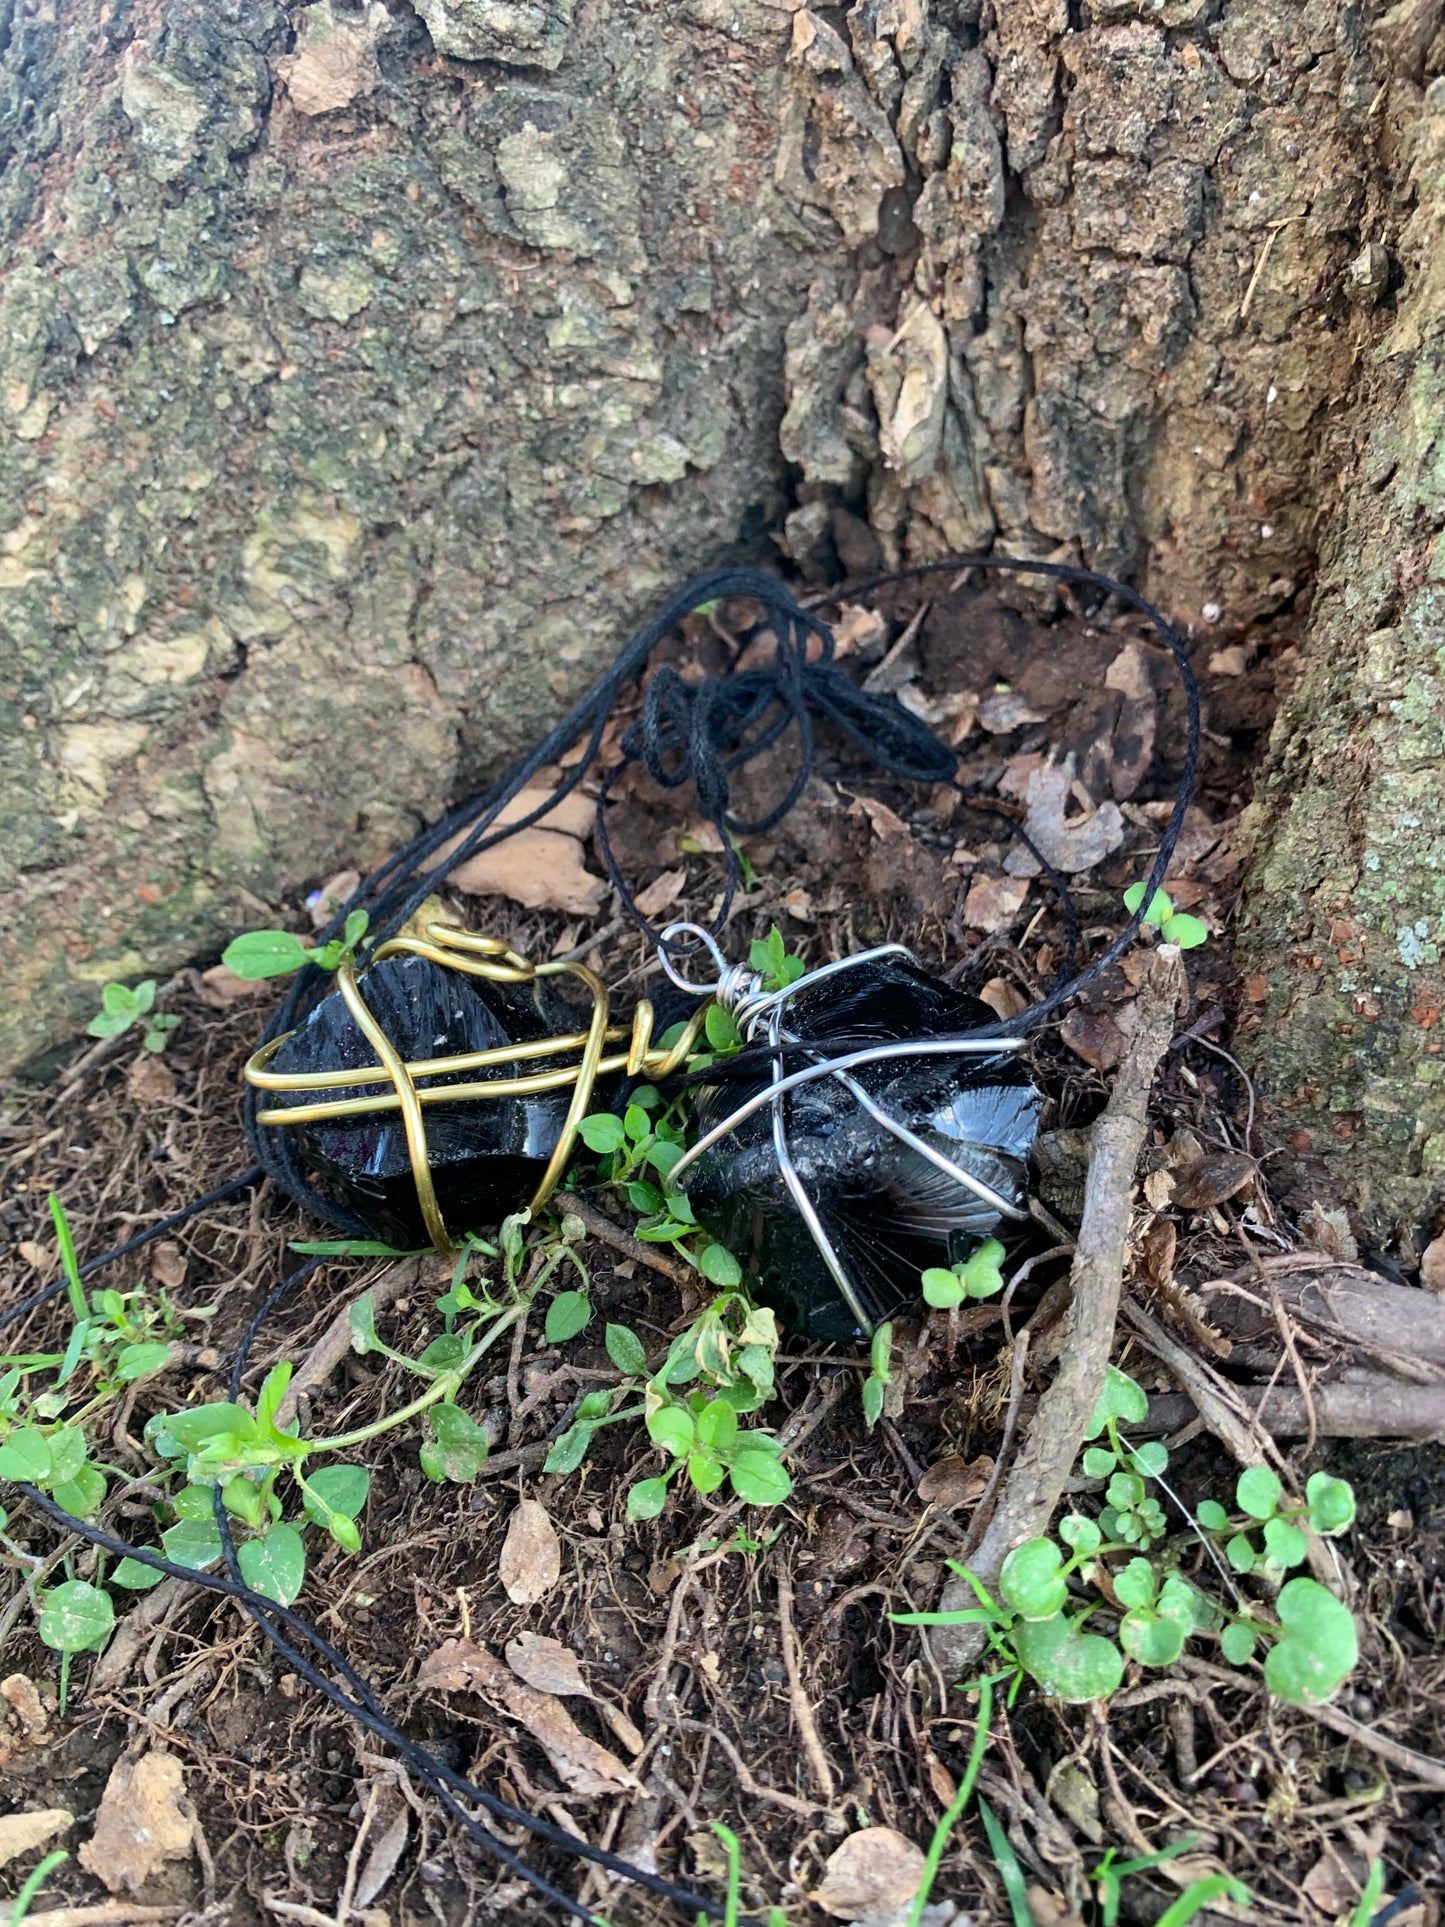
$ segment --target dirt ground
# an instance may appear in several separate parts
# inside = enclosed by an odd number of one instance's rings
[[[608,1318],[628,1323],[654,1356],[697,1309],[700,1293],[597,1241],[586,1247],[595,1315],[580,1339],[549,1348],[537,1318],[463,1397],[497,1449],[474,1485],[429,1484],[406,1427],[373,1445],[363,1552],[316,1551],[299,1606],[345,1651],[407,1733],[505,1798],[713,1895],[722,1893],[716,1820],[741,1836],[744,1908],[821,1923],[810,1900],[828,1856],[865,1817],[927,1845],[973,1742],[973,1703],[888,1614],[928,1609],[964,1541],[1003,1429],[1011,1376],[999,1310],[899,1321],[903,1408],[869,1434],[859,1404],[864,1361],[784,1341],[772,1424],[790,1441],[793,1498],[766,1515],[678,1489],[659,1520],[627,1524],[622,1494],[643,1461],[638,1427],[603,1430],[581,1473],[551,1478],[538,1465],[585,1392],[617,1378],[600,1338]],[[116,1760],[162,1745],[182,1763],[192,1843],[119,1904],[73,1858],[51,1877],[36,1908],[119,1907],[63,1920],[386,1922],[550,1920],[556,1914],[464,1840],[375,1745],[285,1669],[234,1608],[192,1590],[110,1662],[77,1661],[68,1717],[56,1713],[57,1656],[38,1641],[11,1555],[0,1589],[7,1722],[0,1730],[0,1811],[68,1808],[84,1841]],[[1445,1857],[1442,1791],[1264,1693],[1259,1675],[1189,1658],[1157,1673],[1131,1668],[1105,1714],[1025,1694],[1002,1713],[981,1781],[1026,1872],[1037,1924],[1099,1918],[1086,1877],[1106,1846],[1137,1855],[1194,1836],[1194,1859],[1246,1882],[1253,1920],[1317,1923],[1349,1917],[1370,1859],[1384,1858],[1390,1902],[1374,1919],[1433,1924]],[[1122,889],[1146,871],[1179,769],[1183,715],[1166,662],[1136,625],[982,595],[938,596],[909,636],[919,598],[899,590],[854,653],[947,733],[968,720],[961,779],[1016,816],[1032,759],[1071,754],[1088,797],[1120,809],[1124,841],[1071,881],[1090,949],[1123,925]],[[1169,889],[1214,931],[1190,960],[1192,1002],[1154,1091],[1152,1169],[1181,1143],[1249,1164],[1244,1186],[1203,1207],[1139,1208],[1129,1288],[1152,1308],[1241,1266],[1240,1225],[1277,1252],[1312,1243],[1300,1219],[1330,1206],[1308,1146],[1279,1133],[1228,1052],[1229,1017],[1248,992],[1230,973],[1228,929],[1239,864],[1230,844],[1255,758],[1295,656],[1284,620],[1244,635],[1191,638],[1207,714],[1199,793]],[[776,921],[813,963],[894,937],[969,988],[1034,1000],[1064,959],[1064,921],[1044,885],[1010,898],[1005,826],[948,795],[910,793],[827,737],[803,802],[779,828],[745,846],[756,877],[731,926],[740,943]],[[225,1000],[191,971],[166,1003],[183,1020],[163,1058],[146,1058],[129,1038],[76,1054],[71,1072],[9,1094],[0,1125],[0,1309],[52,1275],[47,1193],[62,1196],[83,1258],[133,1233],[249,1164],[238,1115],[238,1080],[274,991]],[[1323,1466],[1355,1482],[1361,1514],[1341,1548],[1354,1582],[1363,1660],[1338,1703],[1357,1720],[1438,1759],[1445,1697],[1445,1502],[1440,1449],[1350,1440],[1293,1448],[1300,1475]],[[185,1395],[219,1399],[240,1333],[288,1266],[287,1239],[317,1234],[286,1200],[264,1193],[215,1209],[109,1283],[159,1279],[195,1322]],[[489,1696],[418,1689],[417,1667],[447,1640],[467,1636],[497,1655],[522,1632],[554,1637],[576,1653],[598,1703],[568,1702],[581,1729],[628,1758],[642,1791],[584,1798],[560,1782],[536,1741]],[[1106,1096],[1132,981],[1116,966],[1066,1021],[1035,1032],[1031,1055],[1058,1158],[1039,1186],[1065,1228],[1077,1221],[1079,1139]],[[710,913],[723,871],[670,799],[628,779],[611,836],[635,884],[682,869],[669,915]],[[457,909],[537,958],[588,943],[623,1001],[654,983],[649,949],[605,908],[592,925],[473,899]],[[305,1359],[334,1314],[386,1270],[385,1261],[327,1263],[262,1333],[248,1390],[276,1359]],[[933,1926],[1012,1918],[994,1859],[972,1811],[953,1832],[933,1889]],[[533,1605],[512,1604],[497,1571],[503,1534],[519,1498],[541,1501],[562,1544],[561,1578]],[[320,1433],[354,1428],[407,1396],[395,1367],[351,1353],[310,1402]],[[530,1843],[526,1859],[620,1926],[678,1920],[675,1910]],[[1237,1467],[1210,1434],[1194,1427],[1173,1453],[1171,1478],[1186,1504],[1230,1489]],[[1039,1258],[1009,1308],[1014,1323],[1048,1317],[1069,1262],[1031,1227],[1009,1261]],[[414,1351],[437,1329],[430,1275],[385,1313],[389,1341]],[[112,1462],[131,1479],[145,1471],[134,1441],[163,1394],[148,1383],[114,1426]],[[1155,1922],[1178,1890],[1157,1872],[1125,1883],[1122,1920]],[[56,1535],[16,1507],[8,1528],[12,1550],[48,1556]],[[783,751],[748,773],[741,813],[785,782]],[[1115,1356],[1154,1393],[1173,1390],[1168,1374],[1127,1343]],[[110,1522],[150,1543],[153,1517],[142,1490]],[[54,1305],[5,1340],[40,1347],[64,1327]],[[1149,1266],[1146,1221],[1172,1227],[1170,1277]],[[716,667],[727,644],[699,621],[686,649]],[[925,1471],[961,1460],[941,1497],[919,1496]],[[605,1192],[595,1202],[625,1229],[631,1214]],[[636,1728],[634,1756],[602,1702]],[[14,1893],[35,1855],[0,1873]]]

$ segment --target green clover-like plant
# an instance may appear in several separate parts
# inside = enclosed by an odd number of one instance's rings
[[[171,1034],[181,1022],[178,1016],[160,1013],[154,1010],[157,987],[155,980],[145,980],[133,989],[119,982],[108,982],[102,988],[102,1009],[87,1025],[87,1035],[102,1039],[118,1036],[135,1026],[142,1029],[143,1048],[154,1053],[164,1050]]]
[[[935,1309],[950,1310],[968,1300],[981,1300],[994,1295],[1003,1289],[1002,1263],[1005,1249],[998,1240],[992,1238],[983,1242],[968,1260],[948,1268],[932,1267],[921,1273],[921,1287],[925,1302]]]
[[[1209,934],[1208,926],[1198,918],[1174,911],[1172,901],[1163,889],[1157,889],[1143,918],[1145,926],[1157,928],[1165,941],[1184,949],[1197,947],[1207,941]],[[1138,881],[1125,890],[1123,901],[1131,916],[1137,912],[1144,900],[1146,882]]]

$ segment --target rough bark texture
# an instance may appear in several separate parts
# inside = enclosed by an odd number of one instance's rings
[[[1445,1070],[1440,1023],[1445,991],[1445,548],[1445,81],[1434,81],[1412,126],[1404,159],[1413,171],[1417,206],[1399,245],[1405,288],[1360,404],[1359,431],[1344,455],[1340,512],[1327,531],[1302,678],[1276,721],[1270,764],[1251,813],[1255,850],[1239,943],[1254,1005],[1241,1026],[1244,1047],[1272,1094],[1329,1160],[1335,1196],[1350,1195],[1382,1242],[1398,1234],[1407,1259],[1429,1237],[1445,1190]]]
[[[1311,567],[1320,494],[1310,466],[1347,389],[1387,271],[1368,246],[1373,132],[1412,104],[1381,96],[1361,9],[1350,0],[862,0],[850,10],[721,0],[314,0],[0,0],[0,619],[5,838],[0,1067],[34,1056],[94,1010],[98,981],[166,969],[262,915],[282,890],[387,849],[536,733],[676,577],[776,531],[807,570],[995,543],[1019,553],[1067,552],[1142,580],[1176,612],[1244,621],[1286,603]]]

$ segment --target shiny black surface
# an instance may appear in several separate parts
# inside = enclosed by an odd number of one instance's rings
[[[567,1087],[542,1094],[426,1105],[425,1114],[429,1161],[442,1215],[452,1233],[494,1224],[526,1203],[542,1175],[565,1120],[570,1093]],[[543,988],[500,985],[442,969],[423,957],[405,955],[387,958],[367,970],[359,981],[366,1004],[404,1059],[415,1062],[536,1040],[581,1028],[576,1013],[545,1000]],[[303,1159],[326,1190],[348,1204],[390,1245],[410,1248],[427,1243],[400,1112],[390,1112],[296,1126]],[[278,1073],[371,1068],[378,1062],[338,991],[331,992],[278,1051],[270,1067]],[[275,1093],[269,1100],[276,1108],[383,1093],[392,1086],[386,1078],[336,1092]],[[494,1069],[419,1078],[419,1090],[555,1067],[558,1060],[537,1060]]]
[[[920,1270],[966,1256],[999,1226],[998,1212],[885,1130],[837,1079],[827,1077],[783,1097],[791,1159],[872,1321],[877,1323],[918,1299]],[[764,1106],[700,1160],[682,1180],[701,1224],[740,1259],[762,1301],[771,1304],[787,1327],[818,1342],[846,1342],[859,1330],[788,1192],[773,1149],[772,1106]],[[1014,1054],[891,1058],[851,1073],[871,1098],[923,1140],[1019,1207],[1026,1197],[1027,1155],[1037,1130],[1041,1097]],[[991,1009],[902,958],[888,957],[860,964],[797,996],[786,1006],[783,1025],[801,1039],[847,1038],[852,1045],[973,1032],[996,1021]],[[756,1076],[708,1087],[698,1094],[699,1125],[709,1130],[770,1080]],[[807,1060],[792,1054],[789,1072]]]

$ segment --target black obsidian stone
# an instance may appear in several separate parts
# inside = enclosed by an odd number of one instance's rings
[[[585,1029],[585,1022],[544,984],[524,986],[497,984],[441,968],[423,957],[401,954],[374,964],[359,980],[366,1005],[404,1059],[412,1063],[533,1041]],[[424,1108],[429,1160],[441,1213],[452,1233],[494,1224],[525,1204],[540,1180],[561,1132],[570,1098],[569,1086],[539,1094],[427,1104]],[[302,1159],[323,1190],[352,1208],[385,1242],[405,1249],[428,1243],[400,1112],[392,1110],[294,1127]],[[270,1068],[284,1074],[374,1067],[378,1060],[337,990],[324,998],[276,1053]],[[486,1069],[417,1078],[418,1090],[529,1074],[569,1061],[553,1057]],[[388,1093],[392,1083],[385,1078],[333,1092],[265,1092],[264,1107],[277,1109]]]
[[[886,1131],[835,1077],[804,1085],[783,1097],[790,1155],[869,1317],[876,1324],[918,1299],[921,1270],[967,1257],[1000,1223],[993,1207]],[[770,1104],[745,1119],[682,1178],[698,1220],[742,1262],[760,1299],[774,1308],[785,1327],[819,1342],[848,1342],[859,1330],[793,1201],[777,1164]],[[1028,1151],[1036,1134],[1041,1097],[1014,1054],[887,1058],[850,1073],[872,1100],[926,1142],[1019,1208],[1026,1197]],[[975,1031],[997,1020],[991,1009],[900,957],[886,957],[840,973],[791,1000],[783,1024],[801,1040],[847,1040],[850,1047]],[[708,1130],[771,1081],[763,1072],[704,1088],[697,1099],[700,1127]],[[808,1062],[796,1051],[784,1060],[789,1073]]]

